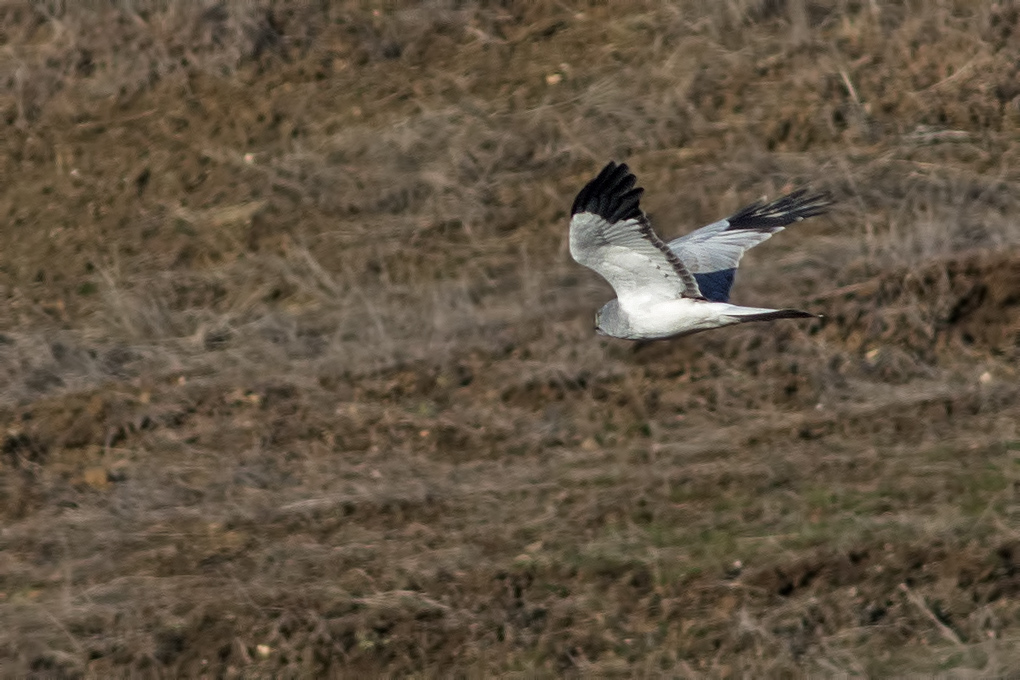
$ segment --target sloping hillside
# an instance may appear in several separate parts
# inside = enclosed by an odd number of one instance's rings
[[[7,675],[305,677],[327,674],[741,675],[1003,673],[1020,666],[1020,107],[1020,11],[1010,3],[770,0],[603,3],[176,3],[114,3],[118,9],[83,12],[64,2],[0,1],[0,529],[0,666]],[[733,292],[736,303],[811,308],[826,318],[748,326],[643,346],[594,336],[591,318],[612,291],[567,254],[567,211],[576,192],[609,158],[628,162],[646,189],[644,205],[667,239],[802,184],[831,191],[840,201],[831,215],[799,223],[746,255]]]

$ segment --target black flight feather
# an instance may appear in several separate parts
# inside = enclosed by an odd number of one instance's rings
[[[834,202],[828,193],[813,194],[808,195],[806,189],[801,189],[768,203],[758,201],[746,207],[727,219],[729,223],[727,230],[742,230],[771,231],[788,225],[806,218],[825,213]]]
[[[571,215],[586,212],[593,213],[611,223],[632,219],[640,219],[643,215],[639,205],[640,199],[644,188],[634,188],[636,177],[631,174],[627,165],[611,162],[578,193],[571,210]]]

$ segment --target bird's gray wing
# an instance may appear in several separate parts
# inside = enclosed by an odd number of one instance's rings
[[[570,226],[570,253],[577,262],[597,272],[613,286],[622,307],[639,308],[646,304],[683,297],[702,298],[697,282],[691,272],[674,252],[655,233],[638,204],[643,189],[633,187],[637,180],[625,164],[610,163],[579,192],[572,207]]]
[[[730,217],[713,223],[669,242],[668,246],[692,274],[698,274],[735,269],[746,250],[766,240],[792,223],[824,213],[833,202],[828,193],[808,194],[806,190],[799,190],[771,202],[765,203],[760,201],[746,207]]]

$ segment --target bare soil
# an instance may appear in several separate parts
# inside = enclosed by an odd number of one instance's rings
[[[750,0],[613,3],[109,3],[113,9],[8,0],[0,4],[0,672],[4,677],[452,675],[622,676],[997,675],[1020,668],[1020,142],[1020,11],[1012,2]],[[755,199],[805,185],[834,192],[837,210],[794,226],[746,255],[733,292],[736,303],[811,308],[824,319],[753,325],[643,346],[594,336],[591,318],[612,291],[567,254],[567,212],[576,190],[609,159],[627,161],[639,176],[654,224],[666,239],[721,217]]]

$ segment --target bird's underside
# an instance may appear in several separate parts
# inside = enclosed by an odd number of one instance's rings
[[[743,307],[729,303],[729,291],[743,253],[792,223],[824,213],[833,202],[827,194],[809,194],[803,189],[767,203],[759,201],[726,218],[665,243],[654,231],[638,203],[643,190],[635,187],[636,179],[625,164],[610,163],[579,192],[572,206],[570,228],[570,253],[577,262],[597,272],[611,284],[618,297],[602,307],[596,315],[596,330],[602,334],[633,340],[647,340],[669,338],[740,323],[818,316],[801,310]]]

